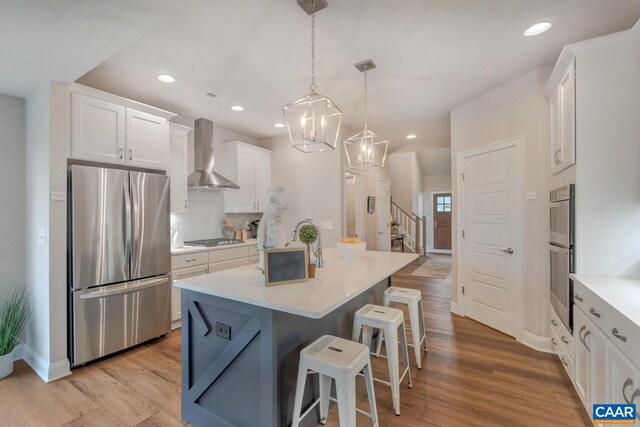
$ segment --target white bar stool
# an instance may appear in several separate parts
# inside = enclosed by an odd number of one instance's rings
[[[324,335],[301,351],[294,405],[292,427],[298,427],[300,420],[306,416],[316,405],[320,405],[320,417],[322,425],[326,423],[329,407],[329,400],[337,402],[340,422],[341,427],[356,427],[356,411],[368,416],[372,419],[373,427],[378,427],[378,419],[368,346],[348,340],[332,336]],[[308,374],[319,374],[320,397],[316,400],[301,414],[306,379]],[[364,412],[356,407],[356,377],[363,370],[371,413]],[[337,399],[333,399],[330,394],[333,379],[336,383]]]
[[[373,379],[391,387],[395,415],[400,415],[400,383],[408,376],[408,387],[412,388],[411,376],[409,366],[409,361],[403,312],[398,309],[368,304],[363,307],[355,313],[352,340],[359,343],[360,334],[362,330],[363,341],[370,349],[373,329],[381,329],[386,337],[385,344],[389,370],[390,382],[375,378]],[[404,365],[404,372],[400,375],[398,347],[399,343],[401,347]],[[398,335],[398,328],[402,329]]]
[[[426,329],[424,321],[424,316],[421,291],[409,288],[395,287],[390,287],[383,293],[383,305],[388,308],[391,303],[405,304],[408,308],[409,314],[409,326],[406,328],[411,332],[413,343],[407,345],[413,348],[418,369],[421,369],[422,345],[424,341],[424,351],[428,352],[426,336]],[[384,338],[382,333],[378,340],[376,354],[379,355],[381,350],[382,342]]]

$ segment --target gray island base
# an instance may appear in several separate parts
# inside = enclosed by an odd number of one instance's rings
[[[213,426],[264,427],[287,426],[291,424],[300,350],[322,335],[328,334],[351,339],[354,313],[364,305],[381,302],[383,292],[391,283],[391,274],[415,259],[416,255],[367,252],[364,260],[347,263],[334,253],[314,280],[301,284],[294,284],[268,288],[248,280],[258,278],[254,267],[244,267],[179,281],[175,285],[181,288],[182,334],[182,419],[196,427]],[[318,386],[316,376],[308,376],[303,408],[311,403],[317,395]],[[312,411],[303,422],[303,426],[316,426],[319,421],[316,411]],[[393,260],[385,266],[383,261]]]

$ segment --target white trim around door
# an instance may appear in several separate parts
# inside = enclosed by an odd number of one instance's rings
[[[525,157],[525,139],[523,135],[463,151],[457,153],[456,201],[455,199],[457,217],[456,244],[457,303],[455,303],[455,312],[465,317],[465,296],[462,290],[465,281],[463,260],[465,244],[463,233],[465,221],[464,166],[465,160],[473,157],[511,148],[515,148],[516,152],[515,158],[516,198],[515,214],[517,231],[510,245],[514,250],[516,266],[515,301],[515,338],[519,341],[523,341],[524,307],[523,295],[524,277],[524,243],[523,239],[524,231]]]

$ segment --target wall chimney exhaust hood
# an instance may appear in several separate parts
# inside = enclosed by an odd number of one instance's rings
[[[241,187],[214,171],[213,134],[213,121],[201,118],[194,121],[194,146],[195,172],[189,175],[188,180],[188,189],[203,190],[239,189]]]

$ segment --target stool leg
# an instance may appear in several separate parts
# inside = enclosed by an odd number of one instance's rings
[[[400,341],[401,350],[403,354],[404,367],[407,368],[408,386],[409,388],[413,388],[413,385],[411,379],[410,363],[409,362],[408,349],[406,335],[406,330],[404,322],[403,322],[400,327],[401,330]]]
[[[396,328],[392,327],[385,330],[386,339],[385,340],[385,346],[387,353],[387,358],[390,378],[391,388],[394,410],[396,415],[400,415],[400,398],[399,375],[398,332]]]
[[[416,361],[418,369],[421,369],[421,354],[422,350],[421,343],[421,330],[423,329],[418,304],[408,304],[409,312],[409,320],[411,328],[411,332],[413,341],[413,345],[415,356]]]
[[[305,386],[306,383],[307,371],[306,365],[300,362],[298,373],[297,384],[295,394],[293,417],[291,427],[298,427],[299,425]]]
[[[375,427],[378,425],[377,410],[373,380],[373,377],[371,367],[371,363],[369,362],[364,369],[364,373],[365,381],[372,419],[373,425]]]
[[[358,318],[354,319],[354,320],[352,332],[352,341],[357,342],[359,342],[361,329],[361,322],[356,319]]]
[[[370,349],[371,349],[371,345],[373,330],[373,328],[369,326],[363,326],[362,329],[363,344],[364,344]]]
[[[424,338],[424,348],[425,352],[428,352],[427,342],[426,335],[426,329],[424,317],[424,313],[422,300],[420,300],[419,303],[419,309],[420,325],[422,325],[423,334]]]
[[[382,347],[382,343],[384,339],[384,331],[381,329],[379,332],[378,336],[376,349],[375,354],[376,358],[377,357],[380,355]]]
[[[355,378],[343,378],[336,378],[336,386],[338,406],[340,427],[356,427],[356,383]]]
[[[331,390],[332,378],[326,375],[320,374],[319,375],[320,404],[320,421],[322,425],[326,424],[328,414],[329,406],[329,399]]]

